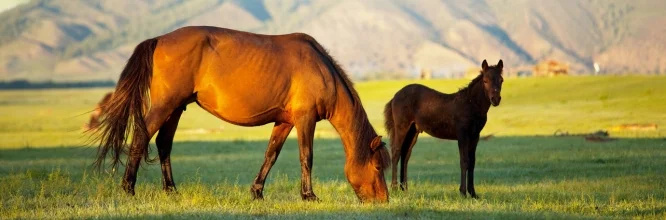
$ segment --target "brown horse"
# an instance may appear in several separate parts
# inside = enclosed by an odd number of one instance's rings
[[[473,197],[477,198],[473,182],[474,176],[475,154],[480,132],[485,125],[487,118],[487,113],[491,105],[499,106],[501,98],[500,93],[503,80],[502,74],[503,64],[502,60],[495,66],[488,66],[487,62],[483,60],[481,73],[466,87],[454,94],[445,94],[424,86],[416,84],[408,85],[396,93],[394,97],[385,107],[385,127],[390,137],[393,158],[392,163],[392,188],[397,188],[397,162],[401,162],[400,188],[407,191],[407,166],[412,149],[420,132],[425,132],[434,137],[458,141],[460,159],[461,175],[460,191],[464,197],[467,192]]]
[[[104,95],[104,96],[100,101],[100,102],[96,104],[95,108],[91,114],[89,122],[84,124],[83,128],[87,131],[88,130],[94,130],[98,128],[100,124],[101,120],[101,118],[105,115],[107,110],[106,108],[107,104],[111,99],[113,92],[109,92]]]
[[[99,168],[110,151],[114,168],[118,163],[129,133],[133,134],[122,184],[125,191],[133,195],[136,177],[141,158],[149,161],[148,142],[155,133],[159,131],[156,141],[163,177],[163,190],[168,191],[176,190],[171,171],[170,154],[174,135],[181,115],[187,104],[194,102],[210,113],[227,122],[242,126],[257,126],[275,122],[265,155],[265,160],[251,188],[253,198],[262,199],[265,179],[278,156],[285,140],[294,126],[297,130],[302,176],[301,195],[304,200],[318,200],[311,187],[311,173],[313,162],[312,146],[316,122],[326,118],[340,134],[346,154],[345,175],[361,201],[388,201],[388,193],[383,171],[390,164],[388,151],[370,123],[356,91],[345,73],[316,40],[305,34],[299,33],[283,35],[262,35],[214,27],[195,27],[185,27],[158,37],[146,40],[136,47],[121,75],[114,95],[109,103],[107,114],[101,125],[101,140],[95,165]]]

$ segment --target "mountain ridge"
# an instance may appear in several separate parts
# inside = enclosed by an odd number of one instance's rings
[[[602,73],[666,73],[666,59],[660,56],[666,47],[666,41],[660,37],[666,34],[665,2],[641,0],[628,2],[619,0],[565,1],[494,0],[457,1],[453,0],[370,0],[366,1],[304,0],[271,1],[253,0],[131,0],[105,1],[35,0],[0,13],[0,80],[26,79],[33,80],[83,80],[116,79],[134,46],[143,39],[160,35],[184,26],[207,25],[265,34],[307,33],[321,42],[354,78],[414,77],[424,68],[431,69],[436,77],[461,73],[471,67],[478,66],[481,60],[503,60],[508,68],[530,66],[540,61],[552,59],[568,63],[573,74],[593,73],[593,63],[599,63]]]

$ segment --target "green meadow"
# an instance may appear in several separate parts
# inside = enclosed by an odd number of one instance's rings
[[[267,181],[263,201],[252,201],[249,193],[250,185],[262,163],[271,125],[249,128],[231,125],[214,117],[195,105],[189,105],[181,120],[172,154],[173,171],[179,194],[167,194],[161,191],[161,173],[158,165],[144,165],[139,171],[136,196],[125,196],[119,184],[124,169],[96,172],[91,166],[96,150],[95,142],[81,129],[94,106],[108,89],[76,89],[0,91],[0,219],[107,218],[121,219],[172,218],[190,219],[201,218],[378,219],[402,218],[455,219],[567,219],[630,218],[666,219],[666,123],[666,76],[628,76],[572,77],[505,79],[501,105],[490,109],[488,122],[481,135],[493,134],[494,138],[479,143],[475,176],[478,199],[463,198],[458,193],[459,165],[456,141],[434,139],[423,133],[414,149],[409,166],[410,192],[391,191],[389,204],[360,204],[343,174],[344,152],[336,133],[327,121],[321,121],[317,126],[314,151],[313,187],[321,202],[305,202],[300,199],[300,168],[295,132],[291,134]],[[355,85],[371,121],[378,133],[383,134],[383,108],[397,90],[410,83],[421,83],[446,93],[455,92],[470,80],[456,80],[400,81],[361,82]],[[617,140],[606,142],[589,142],[581,137],[553,137],[556,130],[572,133],[584,133],[606,130]],[[649,130],[615,130],[615,125],[655,123],[658,128]],[[387,182],[392,177],[387,171]]]

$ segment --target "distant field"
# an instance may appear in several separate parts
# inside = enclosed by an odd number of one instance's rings
[[[611,77],[579,77],[531,78],[508,79],[504,82],[501,105],[490,109],[488,122],[482,134],[494,134],[498,136],[533,135],[551,135],[559,129],[573,133],[582,132],[593,132],[600,129],[607,130],[613,126],[628,123],[655,123],[661,126],[657,130],[644,132],[632,131],[609,132],[614,136],[629,137],[659,137],[666,136],[666,116],[663,112],[666,106],[666,77],[633,76]],[[109,89],[73,89],[60,90],[0,91],[0,147],[7,148],[34,146],[75,146],[85,144],[86,137],[81,134],[81,127],[88,119],[88,113]],[[272,125],[250,128],[231,125],[220,120],[199,108],[195,103],[188,106],[179,125],[179,130],[176,135],[177,140],[259,140],[268,139]],[[444,92],[455,92],[461,87],[466,86],[469,80],[432,80],[428,81],[390,81],[357,83],[356,87],[371,121],[378,133],[385,133],[383,126],[383,107],[401,87],[411,83],[421,83]],[[323,121],[317,124],[316,136],[321,137],[337,137],[337,134],[327,121]]]
[[[461,198],[457,192],[459,178],[458,157],[455,142],[425,137],[420,138],[410,162],[410,192],[392,192],[390,204],[375,205],[359,204],[343,174],[344,155],[340,142],[331,126],[326,122],[318,123],[314,151],[314,190],[322,201],[314,203],[300,201],[300,173],[296,140],[293,132],[268,179],[265,191],[266,200],[262,202],[250,201],[249,187],[262,162],[270,127],[244,128],[223,123],[194,105],[189,106],[181,121],[172,157],[175,181],[179,189],[180,195],[167,195],[161,192],[159,166],[153,165],[140,169],[136,197],[125,196],[119,188],[120,174],[110,176],[93,172],[89,167],[96,149],[86,144],[87,136],[81,133],[81,125],[88,119],[88,112],[107,90],[103,89],[0,91],[0,218],[276,218],[326,219],[449,218],[454,219],[579,218],[632,217],[666,219],[666,132],[663,127],[666,123],[666,77],[629,76],[625,77],[562,77],[538,79],[506,79],[501,106],[490,109],[489,121],[483,134],[496,134],[496,138],[481,142],[477,155],[477,190],[482,198],[477,200]],[[429,81],[394,81],[357,83],[356,87],[373,124],[380,134],[384,134],[382,113],[384,105],[401,86],[416,82],[422,83],[444,92],[453,92],[467,84],[469,80],[433,80]],[[591,132],[626,123],[655,123],[661,127],[652,131],[610,131],[621,140],[605,143],[591,143],[575,137],[546,137],[558,129],[570,132]]]

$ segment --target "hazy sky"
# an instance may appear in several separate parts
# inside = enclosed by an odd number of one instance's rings
[[[0,3],[0,12],[5,10],[10,9],[14,7],[19,4],[24,3],[30,1],[28,0],[1,0]]]

